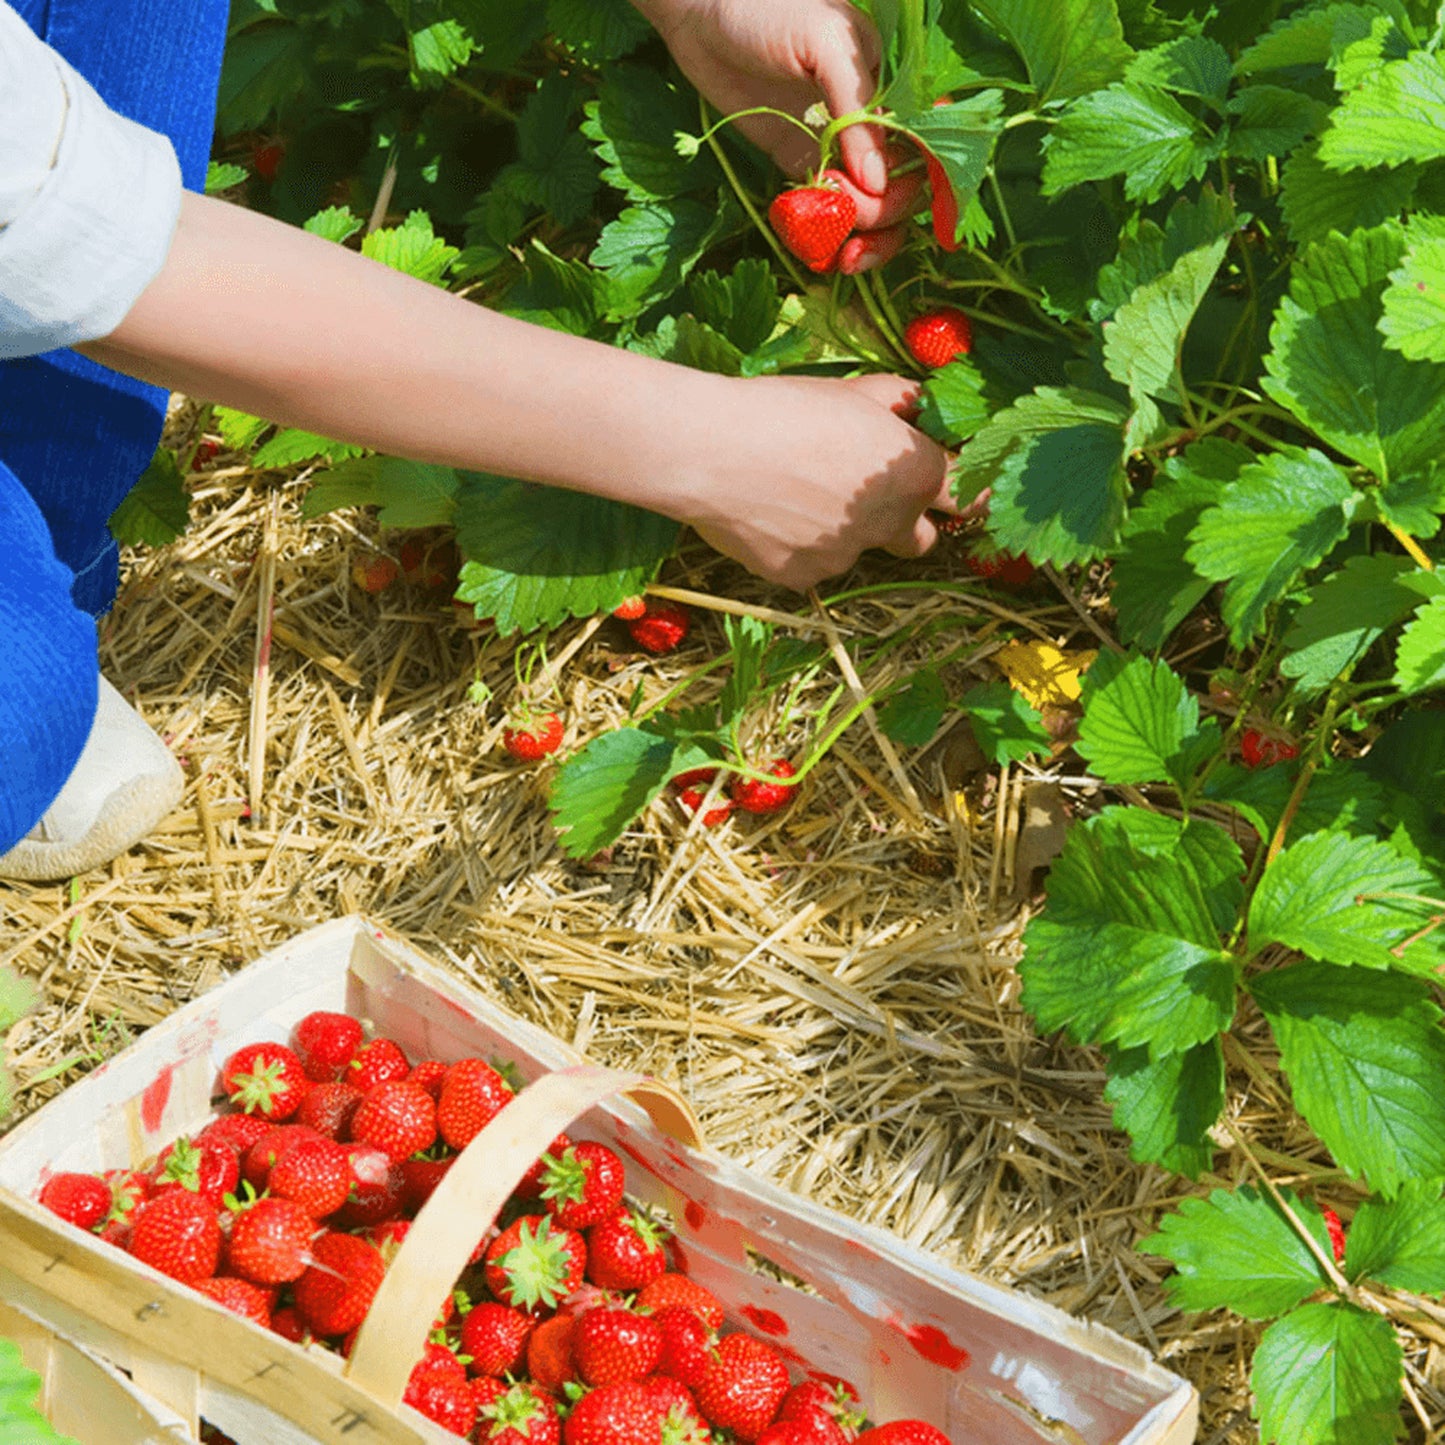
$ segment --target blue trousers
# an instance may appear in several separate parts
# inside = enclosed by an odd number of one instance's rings
[[[64,785],[87,739],[97,703],[98,671],[95,618],[111,606],[117,586],[118,553],[106,527],[109,517],[155,453],[168,403],[164,390],[126,378],[68,350],[0,364],[0,853],[28,833]],[[11,0],[25,21],[74,66],[118,113],[171,136],[188,188],[202,190],[214,123],[215,100],[229,8],[225,0]]]

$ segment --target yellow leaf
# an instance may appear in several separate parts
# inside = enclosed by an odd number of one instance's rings
[[[1098,656],[1097,650],[1065,652],[1044,641],[1019,641],[1005,645],[992,659],[1013,687],[1038,711],[1048,707],[1065,707],[1077,701],[1081,691],[1081,676]]]

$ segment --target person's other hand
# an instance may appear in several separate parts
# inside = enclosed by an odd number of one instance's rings
[[[635,0],[659,30],[682,71],[724,116],[763,105],[800,118],[821,99],[835,118],[868,108],[878,84],[879,39],[869,18],[845,0]],[[898,252],[904,237],[904,223],[914,210],[923,179],[921,172],[891,180],[889,171],[899,158],[889,153],[881,128],[856,123],[839,137],[845,188],[858,206],[858,228],[840,256],[839,269],[849,275],[880,265]],[[818,147],[801,127],[773,116],[749,116],[736,125],[794,178],[804,177],[818,165]]]

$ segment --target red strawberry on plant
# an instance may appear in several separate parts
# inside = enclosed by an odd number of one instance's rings
[[[563,741],[564,725],[557,713],[550,713],[540,717],[526,714],[519,718],[515,726],[504,728],[502,736],[503,749],[513,758],[521,761],[535,762],[557,751]]]
[[[605,1144],[583,1140],[546,1155],[539,1193],[548,1212],[563,1226],[570,1229],[584,1229],[613,1213],[622,1202],[625,1182],[625,1167],[619,1156]]]
[[[278,142],[259,144],[253,149],[251,159],[252,167],[258,176],[268,183],[273,183],[276,179],[285,156],[285,146]]]
[[[811,185],[785,191],[774,199],[768,210],[768,221],[786,248],[812,271],[821,274],[833,269],[840,251],[857,224],[857,207],[851,196],[833,186]]]
[[[450,1365],[428,1353],[412,1370],[402,1401],[456,1436],[468,1436],[476,1423],[477,1408],[466,1373],[452,1355]]]
[[[384,1152],[363,1142],[344,1146],[348,1155],[353,1181],[349,1200],[334,1214],[334,1223],[343,1228],[358,1228],[376,1224],[396,1217],[402,1212],[405,1196],[405,1178],[400,1167]]]
[[[386,1082],[375,1087],[365,1096],[353,1117],[351,1130],[354,1141],[370,1144],[386,1153],[396,1162],[428,1149],[436,1140],[436,1105],[430,1094],[418,1085],[403,1080]]]
[[[378,1037],[361,1046],[348,1066],[343,1080],[365,1094],[380,1083],[407,1079],[412,1067],[401,1049],[392,1039]]]
[[[567,1385],[577,1379],[577,1370],[572,1355],[571,1342],[578,1316],[566,1309],[538,1324],[527,1341],[526,1368],[535,1383],[553,1393],[561,1393]]]
[[[662,655],[672,652],[687,636],[691,626],[691,618],[686,608],[677,603],[663,602],[654,606],[649,604],[645,615],[627,623],[628,632],[637,646],[654,655]]]
[[[482,1059],[463,1059],[451,1066],[437,1106],[437,1125],[442,1138],[454,1149],[462,1150],[514,1096],[514,1091],[499,1072]]]
[[[222,1232],[213,1208],[198,1195],[182,1189],[166,1191],[149,1199],[138,1210],[132,1227],[129,1247],[131,1255],[181,1283],[192,1284],[215,1275],[222,1246]]]
[[[193,1287],[230,1311],[265,1328],[272,1328],[272,1310],[269,1292],[246,1280],[231,1276],[223,1276],[199,1281]]]
[[[699,1407],[705,1419],[714,1427],[731,1430],[741,1441],[752,1442],[775,1418],[790,1384],[787,1364],[773,1347],[748,1335],[734,1333],[723,1336],[696,1391]]]
[[[167,1188],[184,1188],[198,1194],[214,1208],[219,1208],[225,1196],[236,1188],[240,1177],[240,1160],[235,1148],[229,1144],[213,1140],[195,1142],[182,1137],[162,1151],[159,1157],[155,1189],[157,1193]]]
[[[319,1010],[304,1016],[293,1028],[291,1038],[293,1050],[301,1060],[308,1076],[317,1082],[332,1082],[345,1077],[347,1068],[364,1042],[364,1030],[358,1020],[344,1013]]]
[[[317,1083],[306,1096],[295,1116],[296,1124],[308,1127],[330,1139],[343,1142],[350,1137],[351,1121],[364,1096],[360,1090],[346,1082]]]
[[[318,1227],[313,1217],[296,1201],[266,1195],[247,1204],[236,1203],[236,1213],[227,1247],[227,1262],[231,1270],[255,1284],[271,1286],[298,1280],[310,1263],[309,1247]]]
[[[703,812],[702,823],[705,828],[718,827],[730,817],[736,805],[733,800],[725,797]],[[682,789],[678,795],[679,806],[688,814],[695,815],[705,807],[707,796],[703,789]]]
[[[91,1231],[99,1227],[111,1213],[115,1201],[111,1185],[99,1176],[66,1171],[52,1176],[39,1191],[39,1202],[57,1216],[81,1229]]]
[[[914,318],[905,328],[904,339],[910,353],[919,365],[927,369],[939,369],[958,357],[971,353],[973,340],[971,319],[959,309],[946,307],[936,309]]]
[[[686,1306],[678,1305],[664,1308],[654,1316],[663,1340],[660,1371],[690,1386],[696,1386],[705,1375],[716,1340],[716,1331],[694,1310]]]
[[[526,1357],[529,1341],[538,1324],[535,1316],[506,1304],[484,1301],[473,1306],[461,1324],[461,1352],[470,1357],[470,1369],[474,1374],[498,1377],[517,1373]]]
[[[617,619],[626,622],[634,621],[644,616],[647,610],[647,603],[645,598],[639,595],[626,599],[614,609],[612,616]]]
[[[995,581],[1005,586],[1020,587],[1028,585],[1034,578],[1036,570],[1029,558],[994,549],[978,548],[964,557],[964,565],[976,576],[986,581]]]
[[[765,770],[779,782],[750,778],[738,778],[732,783],[730,791],[736,806],[746,812],[758,815],[769,815],[782,811],[791,803],[796,793],[797,784],[785,781],[794,777],[796,770],[788,760],[777,760]]]
[[[591,1310],[579,1316],[572,1337],[572,1355],[581,1376],[588,1385],[597,1386],[646,1377],[658,1366],[663,1350],[663,1332],[656,1320],[627,1308],[614,1307]]]
[[[301,1061],[293,1051],[282,1045],[266,1042],[243,1046],[228,1059],[222,1072],[222,1087],[233,1102],[246,1113],[261,1114],[277,1123],[294,1116],[310,1084]]]
[[[485,1445],[560,1445],[561,1424],[556,1401],[529,1381],[512,1385],[480,1408],[477,1440]]]
[[[350,1156],[341,1144],[329,1138],[303,1139],[291,1144],[280,1152],[268,1175],[268,1187],[271,1194],[297,1202],[312,1218],[323,1218],[341,1208],[350,1197],[353,1181]]]
[[[486,1282],[494,1298],[523,1310],[555,1309],[582,1285],[588,1258],[588,1245],[580,1233],[560,1227],[547,1215],[526,1215],[512,1222],[486,1249]]]
[[[658,1314],[669,1308],[682,1307],[694,1310],[712,1330],[720,1330],[724,1320],[724,1309],[716,1295],[706,1287],[683,1274],[669,1271],[648,1282],[639,1292],[636,1299],[637,1307]]]
[[[950,1445],[948,1437],[931,1425],[917,1419],[907,1419],[873,1427],[865,1431],[857,1437],[856,1445]]]
[[[1271,767],[1281,762],[1295,760],[1298,756],[1298,747],[1289,740],[1270,736],[1256,729],[1248,729],[1241,735],[1240,744],[1241,760],[1248,769],[1257,769]]]
[[[719,775],[721,769],[717,767],[703,767],[685,771],[670,779],[670,786],[680,790],[698,789],[706,791]]]
[[[1346,1236],[1344,1227],[1339,1215],[1332,1209],[1326,1207],[1322,1211],[1329,1237],[1335,1262],[1340,1264],[1344,1261],[1346,1250]]]
[[[399,580],[401,569],[395,560],[382,554],[356,560],[352,568],[352,580],[357,589],[368,595],[376,596],[390,589]]]
[[[312,1263],[294,1284],[295,1304],[311,1330],[320,1335],[331,1336],[344,1335],[362,1323],[379,1287],[385,1271],[383,1258],[375,1246],[357,1236],[334,1232],[324,1234],[311,1245]]]
[[[656,1221],[625,1206],[620,1206],[610,1216],[593,1225],[588,1234],[588,1278],[592,1283],[604,1288],[625,1291],[638,1290],[668,1270],[668,1259],[664,1242],[665,1232]]]

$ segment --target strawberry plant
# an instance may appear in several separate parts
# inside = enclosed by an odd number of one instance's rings
[[[1445,502],[1445,15],[1431,0],[1272,0],[1213,9],[1187,0],[870,0],[885,55],[872,121],[890,131],[898,166],[927,181],[908,244],[871,275],[842,276],[853,223],[827,175],[846,117],[794,116],[818,141],[818,167],[801,187],[783,179],[689,88],[625,0],[516,6],[447,0],[425,7],[294,0],[239,8],[223,106],[228,160],[283,146],[273,178],[247,182],[254,200],[436,284],[462,284],[515,317],[734,377],[900,370],[925,380],[918,425],[958,451],[955,496],[988,535],[966,560],[979,581],[946,585],[963,619],[975,587],[1030,587],[1037,566],[1088,602],[1111,642],[1084,675],[1076,736],[1050,728],[1044,705],[999,682],[951,696],[947,668],[967,647],[935,633],[929,667],[864,699],[842,689],[804,716],[800,690],[834,664],[825,646],[729,618],[724,651],[560,764],[550,798],[566,851],[583,858],[610,844],[674,782],[701,825],[760,826],[709,802],[777,786],[770,761],[788,752],[792,795],[868,705],[898,747],[921,746],[959,712],[996,764],[1072,752],[1104,788],[1105,806],[1075,827],[1026,936],[1022,999],[1040,1028],[1103,1050],[1115,1119],[1139,1161],[1221,1185],[1234,1086],[1254,1076],[1274,1078],[1357,1201],[1343,1261],[1334,1260],[1322,1208],[1251,1161],[1252,1183],[1188,1201],[1145,1245],[1178,1266],[1169,1287],[1181,1308],[1226,1308],[1264,1322],[1252,1380],[1262,1436],[1296,1445],[1393,1439],[1404,1399],[1429,1410],[1399,1327],[1423,1329],[1444,1290],[1445,1052],[1437,971],[1445,960],[1445,593],[1438,569]],[[221,412],[221,437],[269,466],[329,456],[307,507],[377,506],[383,526],[453,528],[464,562],[457,596],[509,634],[630,607],[653,581],[678,539],[674,524],[627,507],[520,482],[374,456]],[[860,675],[898,639],[847,642]]]

